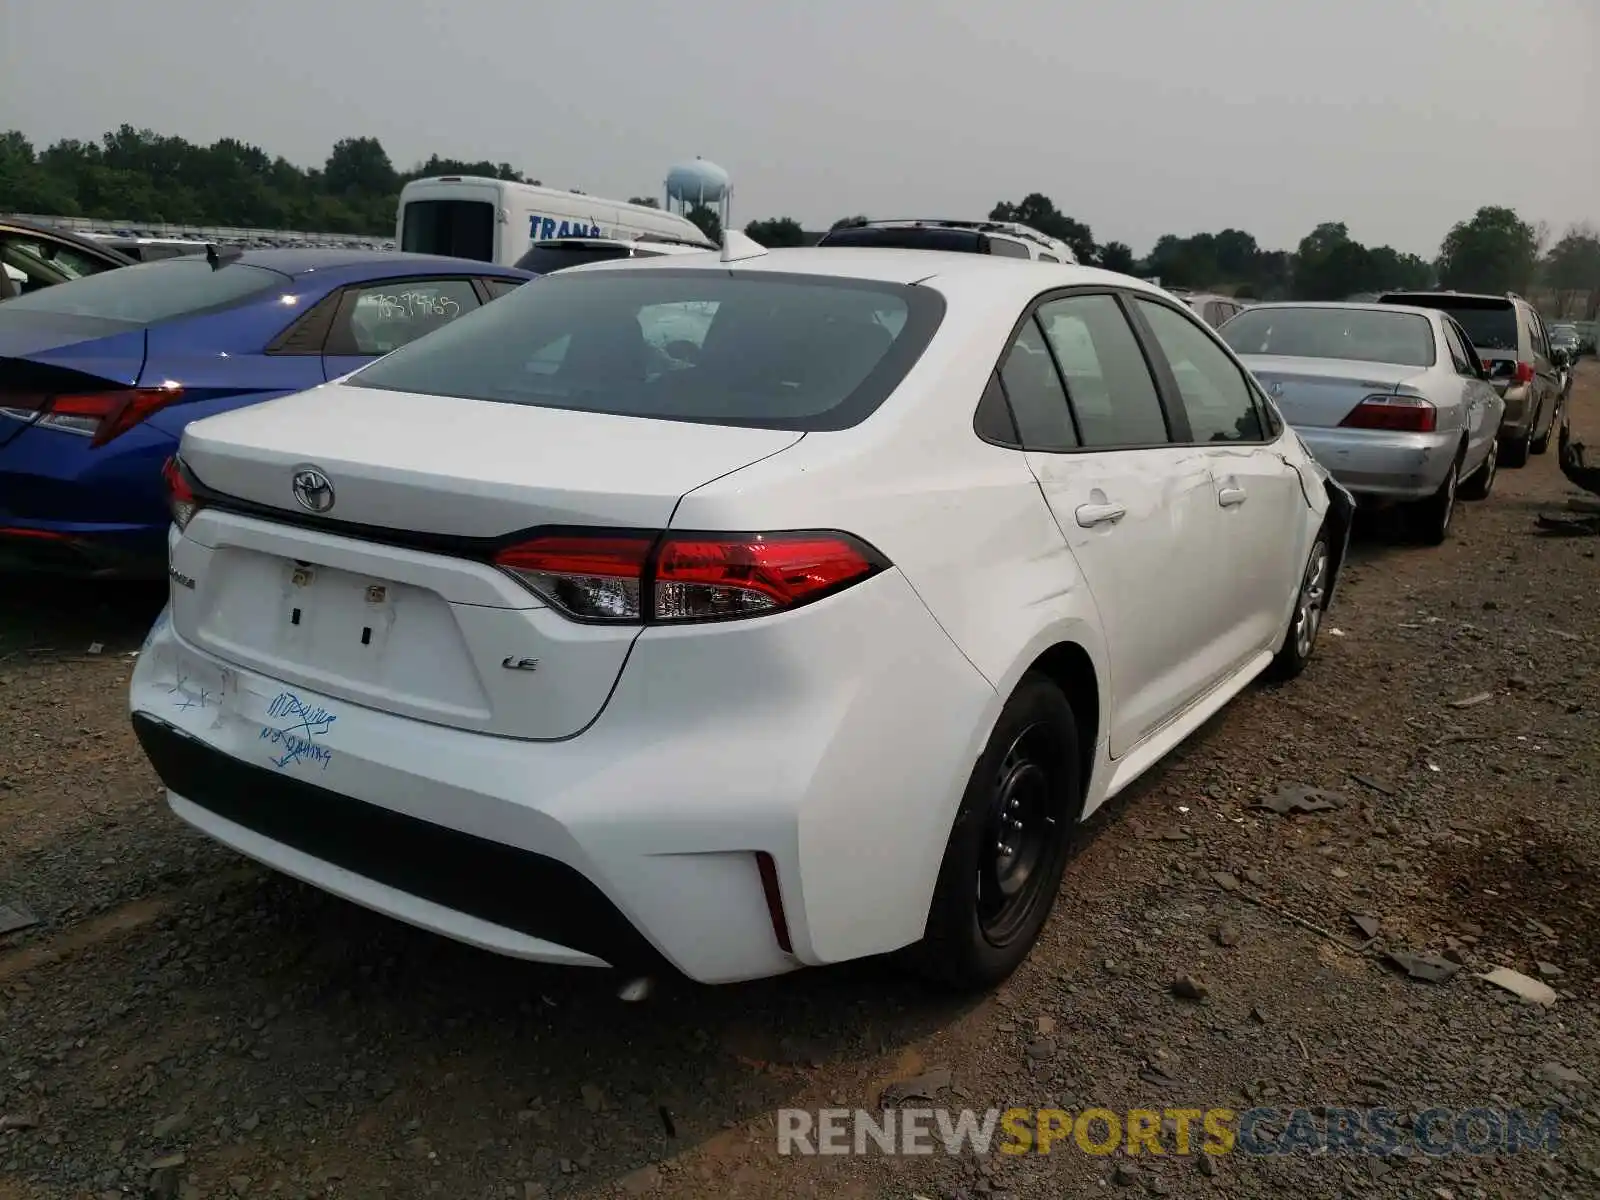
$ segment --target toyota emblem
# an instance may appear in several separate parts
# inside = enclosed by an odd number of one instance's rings
[[[292,474],[292,490],[295,500],[305,509],[314,513],[325,513],[333,507],[335,499],[334,489],[328,478],[319,470],[313,467],[299,467]]]

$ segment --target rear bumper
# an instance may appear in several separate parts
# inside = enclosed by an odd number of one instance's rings
[[[160,578],[166,571],[166,531],[170,521],[159,469],[176,445],[175,438],[147,424],[136,427],[105,446],[94,448],[87,438],[55,430],[17,427],[0,417],[0,434],[11,435],[0,447],[0,569],[126,578]]]
[[[136,729],[179,817],[248,856],[354,902],[481,948],[530,960],[648,970],[662,961],[700,983],[732,982],[893,950],[920,938],[957,803],[1000,704],[992,687],[953,646],[897,571],[790,614],[709,629],[649,630],[640,636],[605,711],[583,735],[559,742],[528,742],[439,726],[296,689],[296,710],[321,709],[326,722],[313,728],[267,714],[285,686],[193,648],[162,618],[138,659],[129,699]],[[758,854],[775,866],[780,916],[773,916]]]
[[[1457,433],[1404,434],[1373,430],[1308,428],[1296,427],[1297,433],[1318,462],[1326,468],[1340,484],[1359,497],[1399,500],[1423,499],[1433,494],[1443,483],[1461,440]]]
[[[1529,437],[1535,432],[1533,427],[1536,414],[1536,410],[1533,402],[1534,392],[1530,386],[1497,387],[1505,404],[1498,433],[1500,437],[1509,440]]]

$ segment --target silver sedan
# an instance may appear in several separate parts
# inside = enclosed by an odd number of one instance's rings
[[[1458,324],[1443,311],[1379,304],[1287,303],[1253,306],[1227,321],[1218,332],[1249,368],[1311,453],[1361,501],[1377,504],[1405,503],[1418,536],[1435,545],[1447,537],[1457,497],[1480,499],[1488,496],[1495,476],[1503,401],[1488,380],[1476,350]]]

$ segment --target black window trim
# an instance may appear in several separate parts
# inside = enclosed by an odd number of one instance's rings
[[[290,322],[265,346],[264,353],[269,356],[302,357],[321,357],[340,305],[342,289],[335,288]]]
[[[381,356],[364,351],[355,345],[350,321],[358,296],[363,292],[372,288],[409,284],[458,282],[466,284],[478,302],[477,308],[468,311],[475,312],[485,305],[474,274],[445,274],[423,275],[410,275],[366,279],[344,285],[340,292],[337,307],[324,341],[321,353],[325,358],[334,356],[376,358]]]
[[[1196,445],[1176,387],[1164,358],[1156,359],[1152,354],[1153,336],[1132,305],[1132,297],[1146,294],[1101,283],[1052,288],[1033,297],[1009,332],[990,374],[1000,381],[1001,394],[1005,395],[1012,428],[1018,432],[1018,444],[1010,445],[994,440],[981,430],[976,407],[973,422],[975,435],[988,444],[1031,453],[1066,455],[1164,449]],[[1110,296],[1121,310],[1150,373],[1168,433],[1168,441],[1093,446],[1082,445],[1081,426],[1058,356],[1037,315],[1047,302],[1084,296]],[[1034,449],[1021,444],[1020,430],[1004,386],[1001,369],[1025,326],[1033,322],[1049,354],[1063,392],[1067,398],[1071,423],[1079,446],[1071,448]],[[1218,443],[1197,443],[1212,447]]]

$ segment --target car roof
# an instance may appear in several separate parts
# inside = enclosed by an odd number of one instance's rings
[[[1359,301],[1279,301],[1248,305],[1245,310],[1249,312],[1278,309],[1303,309],[1308,308],[1367,311],[1390,313],[1407,313],[1433,319],[1441,315],[1438,309],[1423,306]]]
[[[267,248],[242,250],[233,261],[269,269],[290,276],[297,276],[319,271],[364,267],[397,268],[402,271],[413,270],[423,273],[445,273],[465,271],[480,275],[489,274],[528,279],[529,273],[487,262],[463,258],[389,251],[331,247],[327,248]]]
[[[669,256],[641,259],[620,259],[572,267],[561,274],[624,270],[725,270],[800,274],[908,285],[938,281],[942,284],[959,281],[964,285],[1026,292],[1030,297],[1050,288],[1108,284],[1160,297],[1167,295],[1162,289],[1133,277],[1082,265],[1042,263],[1037,260],[975,254],[959,251],[844,246],[826,247],[769,248],[765,253],[725,263],[719,254]]]
[[[1431,289],[1400,289],[1386,291],[1379,294],[1384,297],[1390,296],[1423,299],[1436,302],[1457,299],[1479,304],[1484,301],[1490,301],[1502,303],[1509,307],[1514,307],[1517,302],[1524,302],[1521,297],[1500,293],[1478,293]]]

